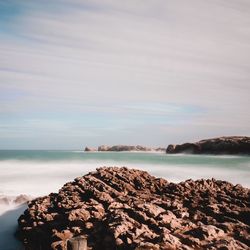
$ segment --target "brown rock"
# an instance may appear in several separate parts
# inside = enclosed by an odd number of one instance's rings
[[[27,249],[62,249],[67,250],[77,245],[81,236],[87,239],[83,245],[93,250],[138,249],[187,249],[249,249],[250,244],[249,233],[250,194],[249,190],[239,185],[235,186],[227,182],[214,180],[188,180],[178,184],[170,183],[165,180],[153,177],[146,172],[127,168],[112,167],[99,169],[64,185],[57,194],[53,193],[48,196],[38,198],[30,202],[27,209],[19,219],[19,236]]]
[[[250,137],[236,136],[233,136],[229,137],[222,137],[210,139],[202,140],[198,142],[192,143],[186,143],[178,145],[176,145],[170,144],[167,148],[166,153],[171,154],[181,153],[202,154],[250,154]]]

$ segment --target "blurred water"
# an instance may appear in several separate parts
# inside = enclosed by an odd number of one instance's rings
[[[20,151],[8,151],[4,150],[0,152],[0,195],[14,195],[25,194],[35,196],[40,195],[44,195],[50,192],[56,192],[65,182],[73,180],[75,177],[83,175],[94,170],[98,167],[107,166],[125,166],[134,168],[143,169],[159,177],[163,177],[170,181],[179,182],[191,178],[195,179],[200,178],[213,178],[226,180],[235,184],[239,183],[248,187],[250,186],[250,156],[219,156],[197,155],[168,155],[164,153],[147,153],[115,152],[95,152],[67,151],[34,151],[30,150]]]
[[[220,179],[229,181],[235,184],[239,183],[246,187],[250,187],[250,156],[218,156],[196,155],[168,155],[164,153],[99,152],[65,151],[37,151],[27,150],[21,151],[9,150],[2,150],[0,153],[0,198],[6,197],[9,200],[13,200],[17,195],[26,194],[35,197],[48,194],[51,192],[57,192],[60,187],[65,183],[96,169],[97,167],[108,166],[125,166],[145,170],[158,177],[163,177],[170,181],[179,182],[187,179],[212,178]],[[7,203],[0,199],[0,219],[1,225],[4,225],[0,231],[0,250],[9,250],[19,249],[20,245],[13,237],[15,231],[17,219],[24,208],[19,208],[13,202]],[[12,243],[5,249],[6,243],[6,239]]]

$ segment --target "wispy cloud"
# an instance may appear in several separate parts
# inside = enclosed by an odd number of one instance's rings
[[[86,0],[35,1],[27,0],[23,1],[12,0],[0,2],[0,121],[4,123],[4,129],[0,127],[0,147],[20,147],[21,141],[14,136],[18,126],[28,128],[25,133],[21,130],[23,147],[32,147],[32,142],[48,135],[52,137],[56,126],[62,135],[67,133],[67,147],[80,147],[86,138],[86,143],[124,143],[167,144],[168,142],[222,134],[249,134],[250,120],[248,113],[250,85],[250,3],[245,0],[225,0],[205,1],[192,0],[187,3],[183,0],[171,1],[155,0],[142,1]],[[44,141],[43,147],[53,145]],[[30,135],[31,139],[26,141],[25,135]],[[97,139],[90,135],[97,135],[102,138]],[[111,128],[115,129],[113,133],[107,131]],[[79,135],[79,140],[75,139],[74,134]],[[36,125],[31,120],[40,121]]]

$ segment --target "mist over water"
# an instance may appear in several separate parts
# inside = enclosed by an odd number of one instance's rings
[[[13,196],[22,194],[26,194],[34,197],[38,196],[45,195],[51,192],[57,192],[60,187],[65,183],[96,169],[103,166],[125,166],[145,170],[158,177],[165,177],[168,181],[179,182],[187,179],[212,178],[226,180],[235,184],[241,184],[246,187],[250,187],[250,157],[244,156],[208,156],[186,155],[169,155],[162,153],[120,153],[114,152],[92,153],[88,153],[77,151],[0,151],[0,195]]]
[[[89,153],[78,151],[0,151],[0,224],[4,225],[0,231],[0,250],[5,250],[6,242],[6,238],[14,244],[8,248],[11,250],[17,249],[18,243],[13,237],[13,234],[17,225],[17,219],[25,208],[13,202],[16,196],[21,194],[25,194],[35,198],[39,196],[46,195],[52,192],[57,192],[66,182],[73,181],[76,177],[84,175],[102,166],[124,166],[144,170],[155,176],[164,178],[173,182],[180,182],[187,179],[214,178],[228,181],[234,184],[241,184],[246,187],[250,187],[250,157],[246,156],[215,156],[193,155],[168,155],[164,153],[145,153],[115,152],[105,152]]]

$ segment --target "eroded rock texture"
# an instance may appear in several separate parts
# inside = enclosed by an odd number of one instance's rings
[[[19,219],[19,237],[24,243],[27,249],[68,249],[68,240],[79,235],[86,236],[89,249],[213,249],[249,249],[250,243],[249,230],[250,217],[249,190],[239,185],[235,186],[227,182],[214,180],[188,180],[179,184],[169,183],[163,179],[154,177],[143,171],[114,167],[101,168],[82,177],[77,178],[72,182],[67,183],[60,189],[58,194],[54,193],[44,197],[35,199],[29,203],[29,207]]]

